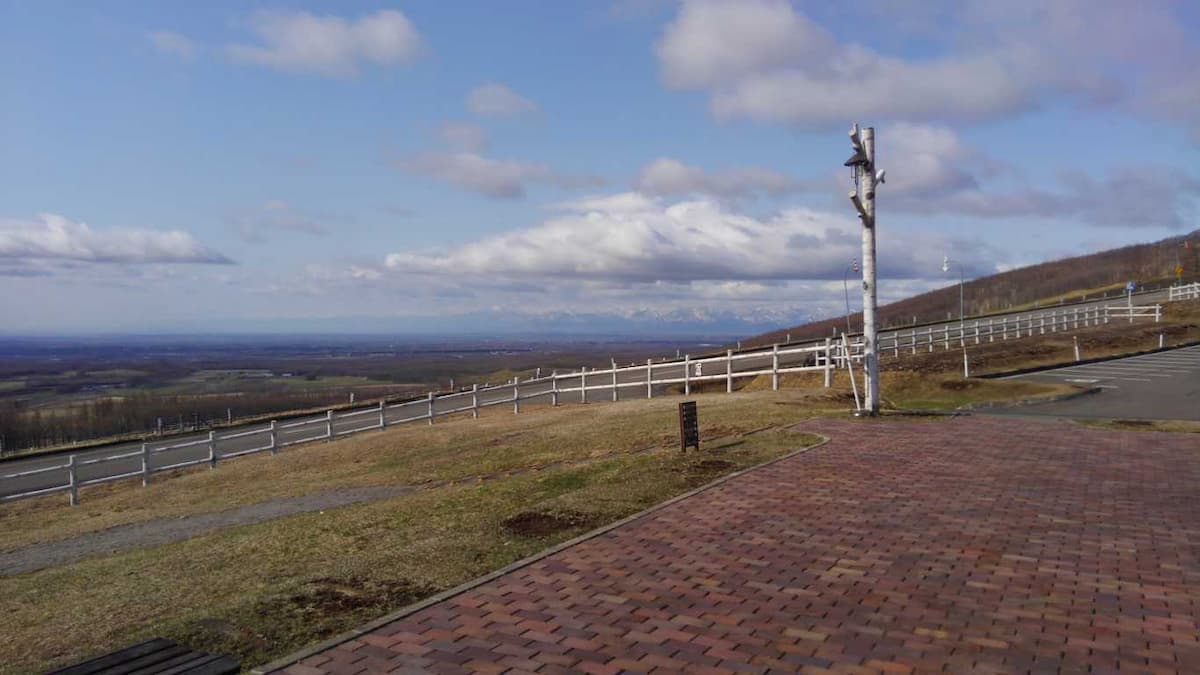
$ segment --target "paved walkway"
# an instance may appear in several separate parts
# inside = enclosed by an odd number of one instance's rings
[[[314,655],[286,669],[292,673],[425,672],[707,672],[1200,673],[1200,436],[1102,431],[1059,422],[973,417],[931,422],[814,421],[801,427],[831,436],[829,444],[752,472]]]

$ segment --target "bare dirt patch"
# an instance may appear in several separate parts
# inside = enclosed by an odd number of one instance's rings
[[[502,526],[505,531],[519,536],[540,537],[554,534],[571,529],[590,526],[596,524],[596,517],[591,514],[570,511],[551,513],[546,512],[526,511],[515,515],[503,521]]]

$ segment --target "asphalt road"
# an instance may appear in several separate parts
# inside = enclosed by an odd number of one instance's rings
[[[56,469],[30,475],[11,475],[63,465],[67,455],[52,455],[0,463],[0,501],[10,495],[66,485],[68,470]],[[76,451],[77,482],[141,472],[141,442],[129,442]],[[183,463],[204,462],[209,457],[208,432],[175,436],[149,444],[151,471]],[[588,402],[647,397],[645,364],[618,370],[615,396],[612,373],[587,375]],[[213,452],[218,461],[269,445],[269,425],[260,423],[218,430]],[[276,441],[279,447],[327,438],[327,418],[322,414],[279,422]],[[334,436],[376,428],[380,422],[378,408],[365,408],[335,413],[331,425]],[[384,414],[387,425],[428,420],[429,404],[425,399],[385,407]],[[770,348],[737,352],[730,368],[733,373],[770,371],[774,357]],[[668,386],[682,384],[684,365],[677,360],[655,362],[653,373],[655,396]],[[471,391],[435,397],[433,405],[434,417],[471,409]],[[549,377],[520,384],[521,401],[549,402],[553,386]],[[1123,307],[1127,300],[1123,297],[1004,314],[1010,321],[1040,314],[1049,310],[1110,305]],[[726,366],[723,355],[703,364],[700,374],[692,360],[690,380],[723,381]],[[560,403],[582,402],[579,373],[557,376]],[[513,386],[507,385],[478,391],[479,406],[513,405]],[[780,368],[816,366],[813,351],[780,354]],[[1166,300],[1166,290],[1135,294],[1134,305],[1148,305]],[[885,347],[893,337],[905,341],[915,329],[907,328],[880,332],[880,344]],[[933,325],[935,333],[943,325],[958,326],[957,319]],[[917,329],[923,336],[930,326]],[[791,345],[788,349],[802,348],[806,345]],[[819,345],[824,341],[805,344]]]
[[[1044,382],[1069,383],[1101,388],[1099,393],[1058,402],[991,410],[996,413],[1081,418],[1174,419],[1200,421],[1200,346],[1192,346],[1150,354],[1062,368],[1008,378]]]

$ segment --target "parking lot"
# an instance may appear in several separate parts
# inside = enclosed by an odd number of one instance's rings
[[[998,410],[1002,414],[1035,414],[1052,416],[1145,419],[1176,419],[1200,421],[1200,346],[1191,346],[1150,354],[1043,371],[1014,377],[1033,381],[1069,383],[1098,388],[1100,393],[1058,402]]]

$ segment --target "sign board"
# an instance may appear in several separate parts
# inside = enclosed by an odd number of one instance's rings
[[[1181,276],[1183,272],[1183,268],[1182,265],[1177,265],[1174,269],[1176,276]]]
[[[1124,289],[1128,292],[1133,292],[1135,289],[1135,285],[1133,281],[1128,281]]]
[[[697,450],[700,450],[699,443],[698,422],[696,401],[687,401],[679,404],[680,441],[681,445],[681,451],[685,451],[689,447],[693,447]]]

